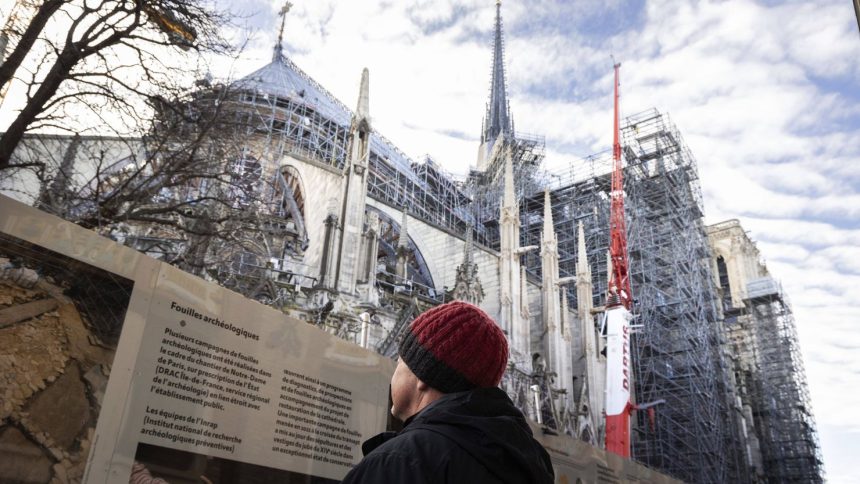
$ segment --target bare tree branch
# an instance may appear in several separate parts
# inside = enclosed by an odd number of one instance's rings
[[[10,81],[30,51],[49,20],[63,4],[65,0],[46,0],[41,4],[12,51],[0,66],[0,88]]]
[[[12,80],[29,54],[39,55],[33,50],[37,40],[49,21],[70,22],[63,39],[54,41],[46,37],[49,43],[48,52],[35,61],[36,68],[28,79],[27,102],[0,138],[0,170],[13,167],[11,160],[12,154],[25,133],[40,125],[39,120],[57,119],[50,111],[61,109],[64,103],[88,98],[107,97],[106,105],[127,113],[135,113],[134,106],[160,90],[170,90],[169,79],[174,72],[149,50],[168,46],[174,49],[193,49],[197,52],[229,52],[229,46],[219,33],[226,20],[227,16],[213,9],[203,0],[106,0],[88,3],[81,0],[47,0],[40,5],[4,63],[0,67],[0,86]],[[124,81],[124,77],[134,78],[130,71],[137,69],[142,73],[140,80],[149,83],[148,88],[142,89]],[[122,62],[122,51],[137,58],[138,63]],[[77,89],[88,76],[90,89]],[[113,94],[117,85],[128,98]],[[95,71],[91,69],[93,63],[101,67]],[[43,66],[50,66],[41,76]]]

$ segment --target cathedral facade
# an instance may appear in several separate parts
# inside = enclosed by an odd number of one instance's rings
[[[501,5],[497,1],[489,94],[474,171],[464,180],[454,180],[431,159],[412,161],[372,126],[372,73],[355,73],[360,86],[352,108],[339,101],[284,54],[280,39],[269,63],[226,87],[224,115],[235,121],[236,153],[227,161],[234,184],[256,195],[252,202],[239,194],[228,196],[232,208],[255,212],[256,227],[228,249],[216,242],[201,244],[167,227],[142,224],[116,226],[107,230],[114,238],[160,259],[194,260],[198,274],[355,343],[394,358],[401,335],[415,316],[428,308],[455,299],[477,304],[494,318],[510,339],[510,365],[501,384],[518,406],[547,433],[567,435],[597,447],[603,447],[606,365],[602,310],[607,291],[611,154],[593,154],[550,185],[542,169],[544,140],[516,133],[506,91]],[[636,317],[632,339],[634,403],[643,407],[633,420],[633,459],[683,480],[693,482],[768,482],[768,475],[792,476],[794,471],[776,449],[782,429],[795,424],[765,416],[767,397],[779,398],[785,387],[768,385],[762,372],[784,363],[754,355],[753,346],[777,353],[767,345],[767,324],[789,332],[781,293],[767,285],[767,275],[733,227],[706,228],[695,160],[668,116],[653,110],[625,117],[622,130],[631,281]],[[70,159],[107,140],[76,139],[55,150]],[[791,420],[790,402],[805,397],[805,382],[796,383],[780,418]],[[817,476],[815,444],[804,451],[806,476]],[[51,185],[35,200],[62,200],[63,188]],[[23,145],[38,151],[32,139]],[[204,190],[202,183],[186,190]]]

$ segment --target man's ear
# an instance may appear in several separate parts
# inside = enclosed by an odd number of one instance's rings
[[[417,386],[416,388],[421,392],[426,392],[430,389],[433,388],[423,381],[419,379],[417,379]]]

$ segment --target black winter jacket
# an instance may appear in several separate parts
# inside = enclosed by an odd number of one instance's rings
[[[471,484],[494,483],[517,484],[551,484],[554,480],[554,474],[548,454],[534,438],[523,416],[503,391],[497,388],[491,388],[449,394],[432,403],[407,421],[401,432],[385,432],[366,441],[362,447],[365,457],[346,477],[341,483],[405,483],[425,484],[460,483]]]

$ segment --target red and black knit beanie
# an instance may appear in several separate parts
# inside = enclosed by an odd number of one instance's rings
[[[493,387],[498,385],[505,370],[508,356],[508,344],[504,333],[486,313],[474,305],[459,301],[455,301],[435,307],[423,313],[413,321],[399,346],[399,356],[418,378],[432,387],[444,393],[452,393],[482,387]]]

